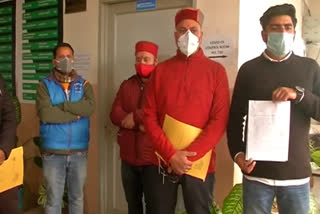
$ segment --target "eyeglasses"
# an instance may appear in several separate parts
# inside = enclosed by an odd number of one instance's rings
[[[161,176],[162,174],[163,183],[164,185],[165,179],[165,178],[170,182],[176,184],[174,183],[178,183],[180,176],[172,172],[173,173],[169,173],[168,170],[168,168],[164,168],[161,163],[162,162],[160,158],[158,158],[159,164],[158,168],[158,172]]]

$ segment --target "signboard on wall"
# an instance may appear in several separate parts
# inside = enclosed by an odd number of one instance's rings
[[[26,0],[22,7],[24,11],[23,16],[23,23],[22,30],[23,28],[22,43],[22,100],[25,102],[34,102],[36,95],[36,90],[38,82],[49,74],[53,67],[52,63],[53,55],[52,51],[57,44],[62,41],[63,32],[62,31],[63,24],[62,20],[63,12],[62,10],[63,0]]]
[[[305,41],[310,42],[320,42],[320,19],[319,17],[305,16],[303,18],[302,32],[302,36]]]
[[[203,39],[202,46],[204,53],[207,57],[211,59],[219,62],[223,64],[224,65],[231,65],[232,63],[231,59],[234,51],[233,48],[233,43],[231,39],[225,36],[214,36],[210,37],[207,37]]]
[[[10,0],[5,1],[1,0],[0,3],[0,74],[5,80],[7,89],[11,95],[15,95],[16,92],[15,87],[15,1]]]
[[[151,10],[156,8],[156,0],[137,0],[136,3],[136,11],[142,11]]]

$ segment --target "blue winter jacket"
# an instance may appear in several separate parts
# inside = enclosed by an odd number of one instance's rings
[[[89,127],[90,123],[88,117],[81,117],[80,119],[75,121],[64,123],[52,123],[40,122],[40,134],[42,142],[42,149],[46,150],[84,150],[88,149],[89,135]],[[79,77],[70,84],[70,88],[69,95],[65,94],[63,87],[57,82],[48,78],[42,80],[46,87],[47,87],[51,102],[54,107],[67,101],[74,102],[80,101],[84,95],[84,84],[85,80]]]

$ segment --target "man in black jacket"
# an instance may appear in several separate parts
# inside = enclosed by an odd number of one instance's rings
[[[0,166],[9,156],[11,151],[15,145],[16,127],[17,125],[16,120],[15,109],[13,105],[12,100],[5,87],[5,83],[4,79],[0,76]],[[1,193],[0,194],[0,214],[16,214],[20,213],[18,209],[18,188],[14,188]]]
[[[314,60],[295,55],[291,50],[295,35],[295,27],[297,22],[294,5],[284,4],[270,7],[259,20],[262,26],[262,37],[267,46],[266,50],[258,57],[243,64],[239,71],[234,89],[227,132],[229,149],[232,157],[244,173],[243,188],[244,214],[269,214],[275,197],[276,197],[280,214],[307,214],[309,209],[309,181],[311,173],[308,140],[311,117],[320,121],[320,67]],[[246,138],[243,143],[243,128],[244,118],[248,112],[248,100],[270,100],[274,102],[285,101],[291,101],[289,139],[288,160],[284,162],[245,160]]]

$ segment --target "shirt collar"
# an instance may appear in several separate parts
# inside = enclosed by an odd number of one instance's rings
[[[277,60],[273,59],[267,55],[266,51],[264,51],[263,54],[263,56],[267,59],[272,62],[282,62],[286,60],[292,55],[293,51],[290,51],[288,55],[284,58],[280,60]]]

